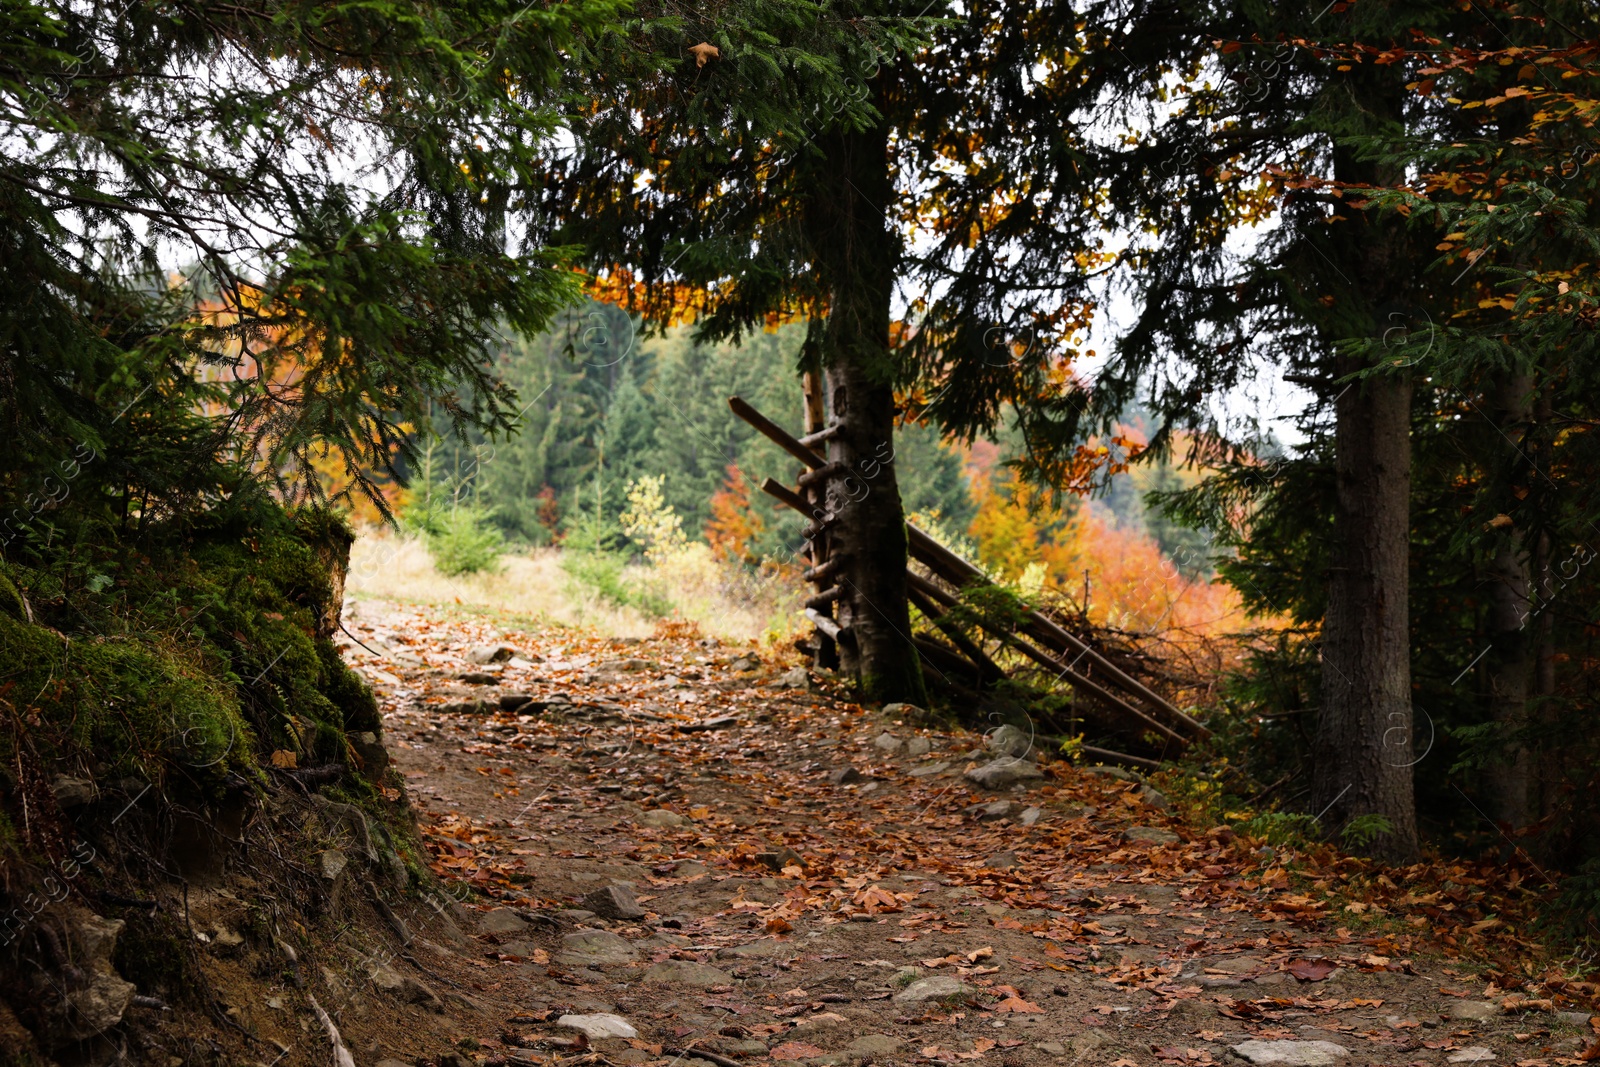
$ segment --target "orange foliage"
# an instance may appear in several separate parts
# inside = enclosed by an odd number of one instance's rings
[[[737,465],[729,464],[723,488],[714,493],[710,502],[711,517],[706,526],[705,535],[715,558],[725,561],[757,562],[749,544],[765,529],[764,520],[752,506],[750,485]]]
[[[697,317],[714,307],[719,300],[729,300],[733,295],[735,282],[720,284],[716,293],[702,287],[680,282],[659,283],[653,286],[637,279],[631,271],[618,267],[588,278],[585,288],[591,298],[637,313],[654,322],[671,327],[693,323]],[[763,321],[764,332],[775,332],[783,325],[824,314],[826,309],[820,306],[804,306],[766,312]]]
[[[1010,472],[983,474],[973,483],[979,511],[969,529],[983,564],[1005,582],[1039,583],[1042,590],[1081,604],[1086,572],[1089,590],[1088,616],[1093,625],[1143,633],[1179,631],[1212,637],[1240,629],[1247,623],[1236,592],[1220,583],[1187,579],[1164,555],[1155,541],[1143,532],[1123,530],[1086,506],[1069,512],[1051,507],[1032,487],[1017,484]]]
[[[265,303],[261,290],[245,286],[237,303],[231,300],[203,300],[196,306],[198,329],[212,333],[223,353],[238,362],[200,369],[203,380],[256,382],[282,406],[296,406],[303,401],[301,384],[307,373],[306,352],[314,359],[337,359],[339,350],[324,351],[325,346],[296,344],[308,336],[305,324],[294,320],[293,314]],[[326,444],[309,457],[323,494],[346,504],[353,518],[364,523],[381,523],[384,517],[375,503],[359,488],[343,454]],[[399,514],[410,501],[411,494],[369,459],[357,467],[382,498],[391,514]],[[219,404],[209,402],[201,409],[214,417],[227,414]],[[257,464],[270,462],[265,454],[255,457]],[[391,460],[399,446],[390,446]]]

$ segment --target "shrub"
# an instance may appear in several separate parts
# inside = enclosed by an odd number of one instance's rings
[[[483,572],[494,573],[499,570],[499,558],[505,546],[503,535],[484,511],[470,505],[458,505],[448,510],[430,515],[427,543],[436,568],[442,574],[452,577]]]

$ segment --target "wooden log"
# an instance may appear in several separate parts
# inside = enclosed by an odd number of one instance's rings
[[[830,584],[835,575],[842,569],[843,557],[835,556],[808,570],[802,576],[803,580],[811,584],[823,585]]]
[[[1075,653],[1091,662],[1126,691],[1146,701],[1201,738],[1211,737],[1211,731],[1113,664],[1084,641],[1035,610],[1028,610],[1027,629],[1031,636],[1062,653]],[[911,554],[941,577],[959,587],[980,583],[989,584],[989,579],[981,571],[908,522],[908,542]]]
[[[807,607],[804,612],[805,615],[819,631],[835,641],[849,640],[849,631],[830,618],[813,608]]]
[[[809,448],[814,448],[836,436],[838,432],[838,426],[828,426],[814,432],[809,432],[799,439],[800,443]]]
[[[1074,687],[1099,699],[1113,708],[1153,729],[1157,732],[1183,745],[1188,744],[1188,739],[1057,658],[997,626],[989,625],[980,617],[977,621],[1024,655],[1054,672]],[[946,609],[956,606],[960,602],[946,591],[914,572],[908,572],[908,588],[939,602]]]
[[[1158,720],[1055,657],[1012,634],[1008,643],[1026,656],[1055,673],[1057,678],[1065,680],[1076,689],[1090,694],[1182,747],[1188,745],[1189,739],[1168,725]]]
[[[849,473],[848,465],[838,462],[830,462],[823,467],[802,473],[797,479],[797,484],[803,489],[822,486],[830,479]]]
[[[805,432],[809,435],[822,431],[826,421],[826,406],[821,371],[807,370],[802,373],[801,379]]]
[[[765,492],[792,509],[797,511],[804,515],[813,517],[814,506],[798,493],[769,477],[765,479],[760,488]]]
[[[1103,763],[1117,763],[1157,770],[1161,769],[1161,762],[1088,745],[1082,745],[1079,750],[1086,755],[1091,756]]]
[[[810,468],[817,469],[826,465],[826,460],[794,437],[763,416],[741,398],[733,397],[728,400],[730,408],[735,414]]]
[[[942,608],[929,596],[917,587],[915,580],[921,578],[908,570],[908,594],[913,603],[956,647],[962,654],[979,668],[978,677],[985,683],[991,684],[1005,677],[1004,671],[973,641],[951,620],[946,617]]]
[[[808,599],[805,603],[805,607],[821,610],[839,598],[842,593],[842,587],[835,586]]]

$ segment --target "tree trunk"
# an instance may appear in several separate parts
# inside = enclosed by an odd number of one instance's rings
[[[1393,830],[1373,840],[1370,851],[1392,858],[1411,858],[1418,848],[1412,786],[1413,736],[1408,605],[1410,453],[1409,440],[1411,385],[1408,377],[1372,378],[1347,390],[1336,402],[1336,500],[1333,555],[1322,641],[1322,708],[1318,723],[1313,799],[1325,826],[1337,831],[1357,816],[1378,815],[1389,820]]]
[[[1369,853],[1398,861],[1412,859],[1418,850],[1411,766],[1414,762],[1409,620],[1410,372],[1398,367],[1347,385],[1335,400],[1335,504],[1327,605],[1322,634],[1322,705],[1314,748],[1313,809],[1330,833],[1340,832],[1355,818],[1380,815],[1391,827],[1363,846]],[[1323,329],[1331,346],[1348,338],[1350,325],[1365,318],[1372,338],[1380,337],[1387,325],[1377,308],[1401,297],[1409,289],[1411,266],[1399,220],[1342,207],[1343,220],[1330,223],[1329,232],[1344,267],[1323,291],[1336,292],[1335,313]],[[1387,67],[1353,71],[1338,87],[1377,133],[1396,128],[1400,117],[1403,87]],[[1395,185],[1405,178],[1395,167],[1373,162],[1347,143],[1333,149],[1335,179],[1354,184]],[[1369,353],[1339,346],[1333,363],[1337,378],[1371,367]]]
[[[1530,615],[1538,605],[1531,598],[1530,560],[1522,522],[1513,522],[1510,543],[1502,547],[1491,562],[1487,633],[1492,648],[1485,660],[1490,717],[1497,727],[1496,761],[1487,768],[1492,816],[1509,830],[1524,827],[1536,818],[1532,788],[1532,755],[1524,739],[1528,723],[1530,685],[1533,679],[1535,651]],[[1516,441],[1524,438],[1530,414],[1531,378],[1521,373],[1502,374],[1488,400],[1493,420],[1500,431]],[[1525,461],[1522,447],[1514,447],[1507,461],[1512,492],[1520,500],[1527,496]]]
[[[895,237],[883,212],[892,199],[887,128],[880,125],[857,133],[832,135],[819,141],[829,160],[828,180],[812,201],[811,234],[830,296],[820,355],[825,374],[827,410],[837,431],[827,443],[827,458],[842,472],[827,483],[828,510],[837,518],[827,540],[830,554],[843,558],[837,620],[849,633],[840,643],[841,668],[854,677],[866,700],[926,703],[918,655],[912,641],[905,574],[907,542],[894,462],[894,364],[889,343],[891,290],[898,256]]]

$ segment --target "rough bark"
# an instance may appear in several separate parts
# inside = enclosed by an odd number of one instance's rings
[[[830,408],[839,432],[828,443],[828,459],[848,466],[852,473],[829,483],[829,510],[839,517],[830,537],[830,552],[845,558],[840,580],[844,590],[838,602],[839,623],[849,628],[851,639],[840,643],[841,668],[853,675],[867,700],[926,703],[918,655],[912,641],[905,573],[907,546],[904,520],[893,463],[883,459],[892,455],[894,404],[892,387],[876,382],[853,361],[836,362],[828,374]]]
[[[1415,758],[1409,638],[1410,424],[1412,381],[1406,369],[1393,369],[1349,384],[1335,397],[1335,508],[1327,603],[1322,636],[1322,705],[1314,748],[1313,805],[1327,830],[1338,834],[1352,819],[1373,814],[1387,819],[1392,829],[1370,841],[1366,851],[1391,859],[1412,859],[1418,849],[1411,766]],[[1411,277],[1404,232],[1397,221],[1352,210],[1330,228],[1343,260],[1341,299],[1352,306],[1324,332],[1330,344],[1345,339],[1350,323],[1366,316],[1376,338],[1384,325],[1376,308],[1405,295]],[[1399,118],[1402,88],[1387,68],[1353,72],[1344,84],[1352,108],[1378,128]],[[1335,178],[1354,184],[1396,184],[1404,175],[1367,159],[1351,145],[1334,147]],[[1343,345],[1333,363],[1338,379],[1369,368],[1373,356]]]
[[[1387,818],[1394,829],[1373,841],[1373,852],[1397,858],[1411,857],[1418,849],[1412,783],[1413,740],[1408,615],[1410,458],[1409,437],[1411,387],[1409,379],[1393,375],[1350,388],[1337,402],[1334,547],[1322,641],[1322,709],[1319,717],[1313,795],[1325,826],[1338,830],[1355,817],[1372,814]]]
[[[1534,821],[1533,760],[1524,738],[1528,725],[1530,688],[1533,681],[1536,651],[1529,621],[1532,610],[1530,561],[1521,524],[1513,521],[1510,539],[1496,554],[1489,566],[1487,633],[1491,646],[1484,668],[1490,717],[1498,729],[1496,761],[1487,768],[1493,817],[1510,829],[1521,828]],[[1501,433],[1520,440],[1530,415],[1531,379],[1525,374],[1511,373],[1500,376],[1489,397],[1492,416]],[[1510,466],[1513,494],[1525,498],[1527,489],[1521,448],[1513,450]]]
[[[911,630],[905,573],[907,542],[894,462],[894,367],[889,345],[891,289],[898,249],[883,210],[892,198],[887,129],[880,126],[857,133],[833,135],[823,147],[831,162],[829,189],[819,190],[810,222],[830,292],[820,355],[825,374],[825,398],[836,433],[827,443],[827,458],[848,472],[828,482],[828,510],[838,518],[829,535],[829,553],[844,558],[837,620],[850,631],[839,649],[842,669],[854,676],[866,700],[925,703],[925,689]]]

